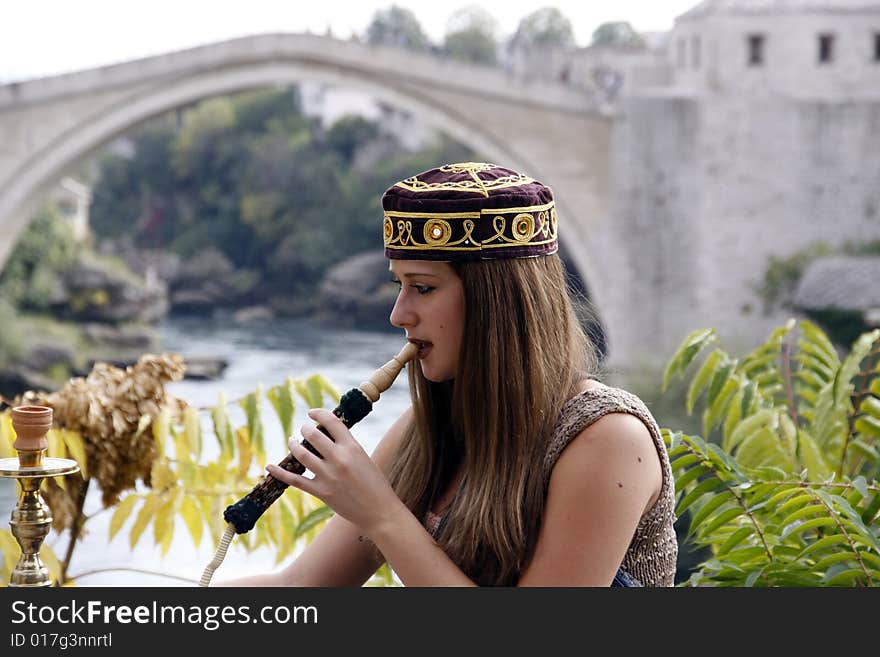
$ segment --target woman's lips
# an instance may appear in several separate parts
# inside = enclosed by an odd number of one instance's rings
[[[425,358],[432,348],[433,344],[429,342],[420,340],[409,340],[418,346],[419,348],[417,355],[418,358],[421,359]]]

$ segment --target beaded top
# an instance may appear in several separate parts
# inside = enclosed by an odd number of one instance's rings
[[[564,404],[543,464],[545,491],[549,485],[550,475],[554,466],[565,447],[586,428],[607,414],[618,412],[631,414],[640,419],[648,428],[660,458],[662,467],[662,482],[660,494],[654,505],[641,519],[622,562],[622,567],[645,586],[673,586],[676,569],[678,546],[674,528],[675,516],[674,482],[666,448],[656,422],[644,403],[632,393],[614,387],[601,386],[587,389]]]

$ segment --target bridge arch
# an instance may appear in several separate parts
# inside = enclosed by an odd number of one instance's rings
[[[493,139],[467,123],[467,118],[440,111],[430,103],[364,78],[325,71],[292,63],[267,66],[259,65],[221,70],[182,79],[151,94],[121,99],[97,115],[88,117],[73,126],[48,146],[38,151],[18,169],[16,185],[3,199],[3,215],[14,217],[4,225],[15,241],[26,225],[45,188],[58,180],[69,166],[145,120],[204,99],[262,87],[284,85],[313,80],[330,84],[356,88],[387,99],[396,106],[419,115],[431,126],[472,147],[489,159],[528,171],[527,162],[510,147]]]
[[[50,185],[72,164],[147,119],[206,98],[257,88],[311,81],[361,90],[419,116],[430,126],[475,149],[484,158],[524,171],[553,185],[561,218],[568,220],[560,234],[562,248],[579,277],[588,282],[589,293],[605,324],[605,279],[601,259],[609,254],[594,245],[593,223],[605,218],[610,120],[597,112],[587,97],[555,86],[516,86],[502,72],[463,69],[436,71],[449,65],[430,57],[392,51],[397,60],[389,60],[388,51],[326,38],[291,35],[262,35],[64,76],[0,86],[0,137],[25,131],[29,138],[9,157],[0,150],[0,225],[4,228],[0,246],[0,268]],[[586,144],[593,161],[571,157]]]

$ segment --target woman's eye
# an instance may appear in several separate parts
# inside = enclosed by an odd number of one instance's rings
[[[428,294],[436,288],[426,285],[418,285],[414,284],[409,286],[415,289],[418,294],[423,295]],[[398,287],[398,290],[403,289],[400,280],[390,279],[390,282],[394,284]]]

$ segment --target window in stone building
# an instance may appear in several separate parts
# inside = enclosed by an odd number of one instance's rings
[[[818,63],[829,63],[833,61],[834,55],[834,44],[835,42],[834,35],[830,34],[820,34],[818,42]]]
[[[691,51],[692,65],[694,69],[700,68],[701,62],[701,44],[699,36],[693,36],[691,40]]]
[[[874,33],[874,62],[880,62],[880,32],[876,32],[878,33]]]
[[[765,56],[765,44],[766,40],[764,34],[750,34],[747,39],[748,47],[748,66],[759,66],[764,64]]]
[[[677,63],[679,68],[684,68],[686,65],[686,41],[683,37],[678,39],[677,44]]]

